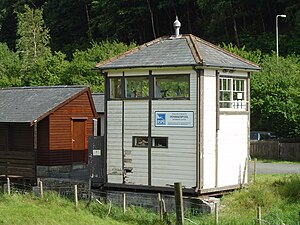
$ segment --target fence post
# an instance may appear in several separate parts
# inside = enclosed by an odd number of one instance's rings
[[[123,207],[123,213],[127,212],[126,211],[126,193],[122,193],[122,197]]]
[[[7,192],[9,196],[11,194],[11,190],[10,181],[9,177],[7,177]]]
[[[262,224],[261,215],[261,208],[262,207],[258,206],[257,211],[257,224],[260,225]]]
[[[299,210],[298,217],[298,225],[300,225],[300,212]]]
[[[175,198],[176,214],[176,224],[178,225],[182,225],[184,224],[184,220],[183,203],[182,186],[181,182],[178,182],[174,183]]]
[[[254,158],[254,171],[253,176],[254,174],[253,180],[254,178],[254,183],[256,183],[257,167],[257,158]]]
[[[162,213],[162,209],[161,194],[160,193],[157,194],[158,200],[158,211],[160,216],[160,220],[162,220],[163,216],[162,218],[163,215]]]
[[[43,198],[44,194],[43,196],[43,182],[41,181],[39,181],[40,191],[41,198]]]
[[[74,190],[75,204],[75,208],[78,209],[78,192],[77,185],[74,185]]]
[[[244,187],[246,179],[246,174],[248,162],[248,156],[245,160],[245,163],[243,172],[242,187]]]
[[[215,208],[215,225],[218,225],[218,203],[216,203],[214,204]]]

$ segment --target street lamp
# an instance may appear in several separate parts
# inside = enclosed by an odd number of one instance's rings
[[[287,16],[285,15],[276,15],[276,54],[278,59],[279,55],[279,51],[278,40],[278,17],[283,17],[284,18]]]

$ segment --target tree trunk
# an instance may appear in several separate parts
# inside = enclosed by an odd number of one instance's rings
[[[88,28],[87,32],[88,38],[91,43],[92,40],[92,36],[90,26],[90,18],[89,13],[88,6],[86,2],[87,1],[84,1],[85,3],[86,16],[87,20],[87,24]]]
[[[156,39],[155,27],[154,22],[153,14],[150,3],[149,1],[151,0],[147,0],[147,2],[149,10],[151,16],[151,20],[152,28],[154,39]]]
[[[188,28],[190,35],[192,33],[192,29],[190,17],[189,4],[187,4],[187,16]]]
[[[236,21],[233,8],[232,1],[230,1],[231,14],[233,22],[233,26],[235,38],[237,46],[240,47],[240,44],[238,34],[237,28]]]

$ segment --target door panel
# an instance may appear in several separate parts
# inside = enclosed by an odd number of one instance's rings
[[[73,120],[72,123],[72,161],[75,162],[85,162],[87,157],[86,156],[86,140],[86,120]]]

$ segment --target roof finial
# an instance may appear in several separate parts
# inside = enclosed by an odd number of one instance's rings
[[[176,19],[173,24],[174,30],[175,28],[175,38],[178,38],[180,35],[179,31],[181,26],[181,24],[179,20],[178,21],[178,17],[176,14]]]

